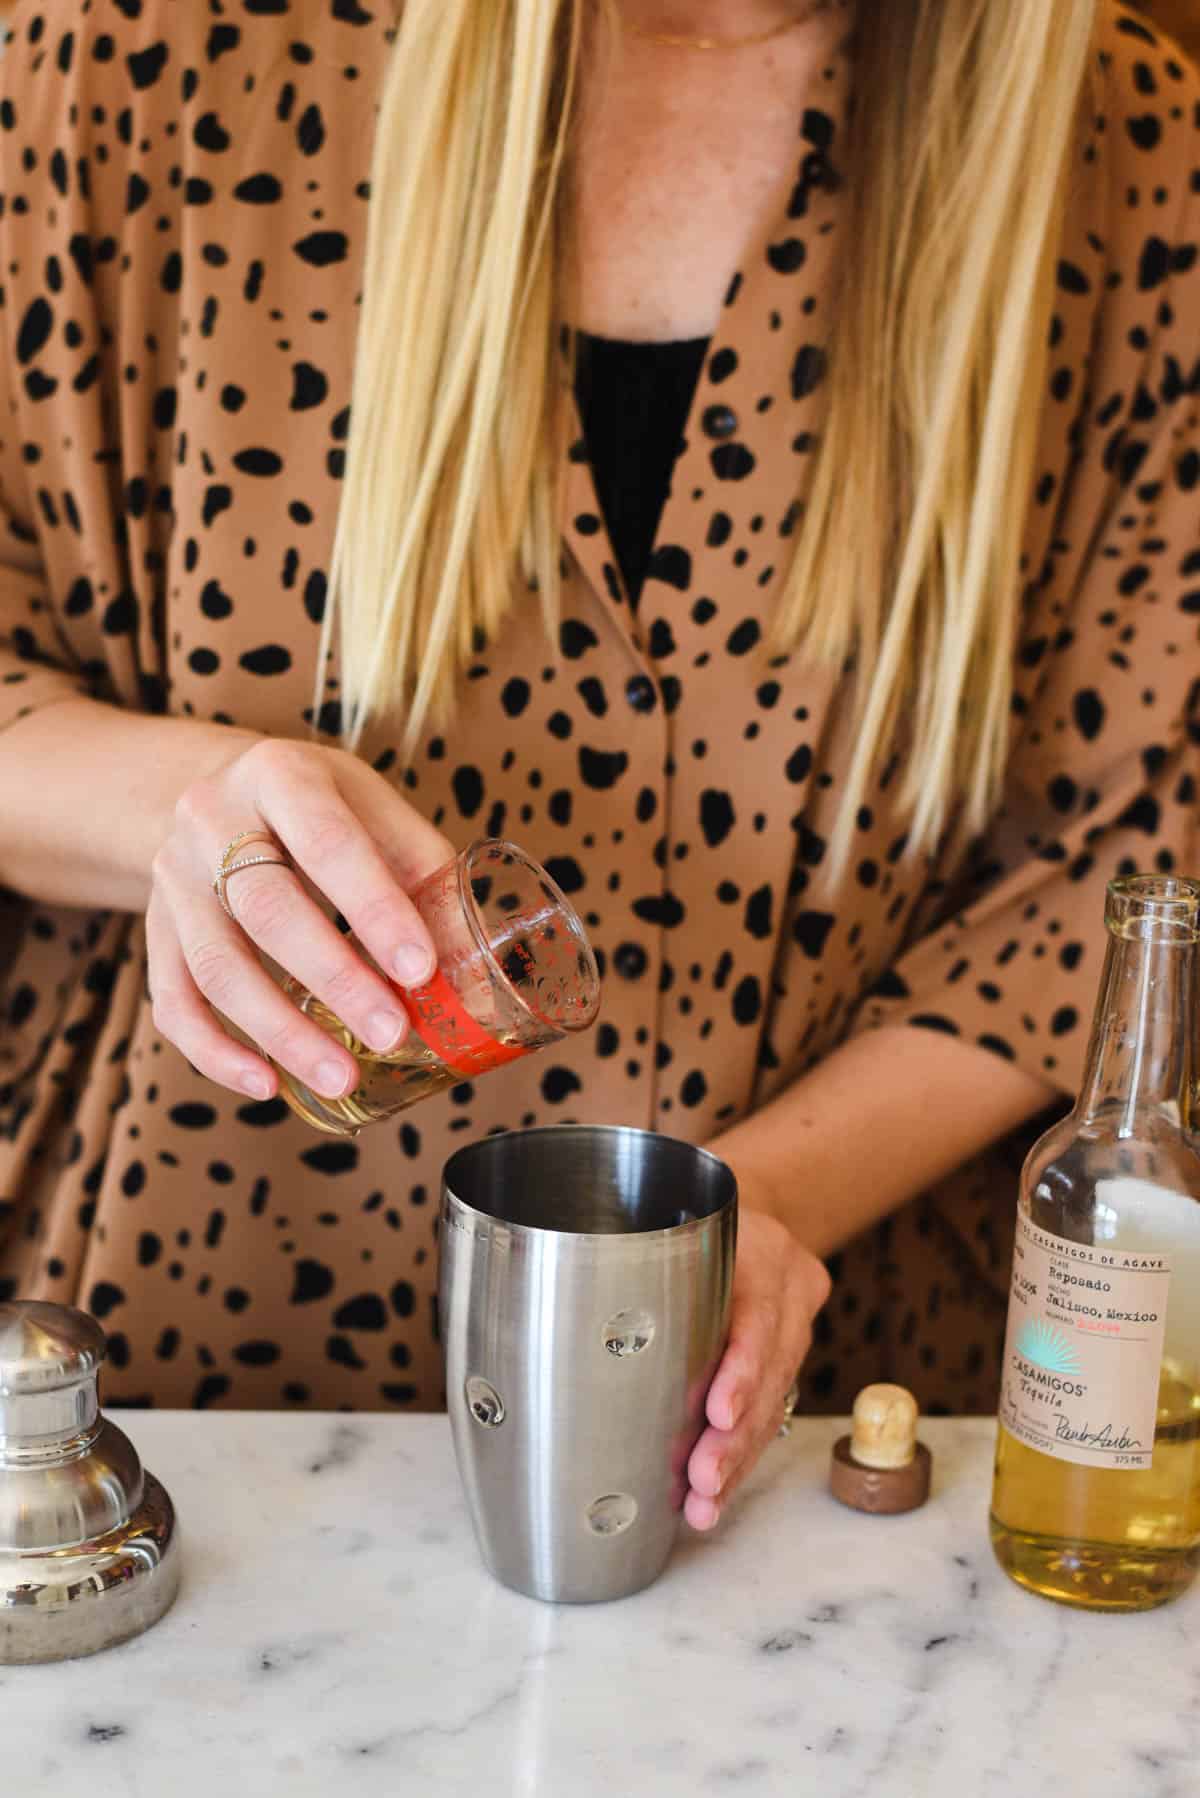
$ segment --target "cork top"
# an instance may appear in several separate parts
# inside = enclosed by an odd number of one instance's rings
[[[850,1450],[851,1458],[861,1466],[876,1469],[894,1469],[908,1467],[915,1456],[918,1409],[915,1399],[905,1388],[890,1384],[873,1384],[861,1390],[854,1404]]]

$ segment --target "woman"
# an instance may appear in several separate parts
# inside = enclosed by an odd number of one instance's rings
[[[804,1399],[841,1407],[865,1374],[902,1373],[940,1405],[990,1404],[1012,1184],[970,1175],[875,1227],[1075,1084],[1099,965],[1103,882],[1120,867],[1192,865],[1197,536],[1195,78],[1144,23],[1088,0],[895,0],[852,41],[849,7],[792,0],[408,0],[397,34],[382,2],[209,9],[102,4],[20,9],[3,69],[5,370],[1,878],[9,888],[3,1270],[11,1290],[87,1303],[112,1333],[109,1395],[131,1402],[430,1406],[441,1399],[433,1294],[437,1178],[447,1150],[492,1128],[573,1118],[638,1123],[718,1145],[738,1172],[744,1207],[733,1335],[690,1468],[689,1519],[706,1528],[773,1430],[827,1287],[817,1255],[840,1254]],[[225,845],[247,828],[269,831],[402,985],[422,978],[430,950],[404,890],[476,833],[508,833],[551,866],[585,916],[607,972],[603,1022],[585,1041],[505,1069],[344,1144],[317,1137],[284,1107],[273,1065],[222,1030],[216,1012],[322,1092],[344,1091],[351,1067],[260,971],[261,945],[380,1047],[404,1029],[395,994],[326,926],[290,869],[259,865],[229,884],[227,919],[211,887]]]

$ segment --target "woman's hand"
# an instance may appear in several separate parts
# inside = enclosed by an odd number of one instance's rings
[[[782,1223],[755,1204],[755,1179],[739,1173],[739,1222],[729,1341],[709,1390],[706,1408],[708,1424],[688,1462],[689,1487],[684,1509],[688,1523],[701,1532],[714,1527],[728,1498],[779,1431],[789,1389],[809,1349],[813,1319],[830,1294],[830,1279],[822,1263],[802,1246]]]
[[[407,1017],[394,991],[357,953],[306,891],[301,874],[334,905],[378,964],[403,986],[420,984],[433,969],[433,944],[406,891],[453,857],[451,845],[370,768],[348,752],[287,740],[259,739],[240,749],[222,768],[186,788],[175,807],[173,827],[155,858],[146,925],[154,1022],[200,1072],[233,1090],[264,1100],[278,1089],[272,1066],[225,1032],[213,1012],[218,1012],[315,1093],[340,1098],[359,1077],[354,1059],[292,1004],[260,963],[258,947],[332,1009],[363,1042],[380,1051],[394,1048],[407,1034]],[[213,890],[213,877],[229,842],[249,830],[269,830],[288,853],[296,871],[271,864],[248,869],[229,882],[226,896],[237,922],[224,915]],[[249,844],[245,854],[262,853],[266,845]]]

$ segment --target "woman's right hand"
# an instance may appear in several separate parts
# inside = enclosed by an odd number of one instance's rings
[[[299,1011],[264,969],[259,948],[318,997],[369,1047],[388,1051],[404,1039],[409,1023],[397,994],[355,950],[308,894],[302,876],[336,908],[377,963],[402,987],[421,985],[435,965],[429,934],[407,894],[455,853],[448,841],[402,799],[383,777],[347,751],[287,740],[260,738],[240,747],[223,767],[188,786],[176,804],[173,826],[155,857],[146,924],[154,1024],[202,1074],[231,1089],[261,1100],[273,1096],[279,1082],[272,1066],[221,1028],[218,1011],[286,1070],[316,1093],[339,1098],[351,1090],[359,1075],[352,1056]],[[250,830],[270,832],[289,854],[295,870],[275,865],[251,867],[228,882],[226,895],[234,920],[223,912],[212,886],[222,855],[233,839]],[[263,853],[267,845],[253,843],[245,854]]]

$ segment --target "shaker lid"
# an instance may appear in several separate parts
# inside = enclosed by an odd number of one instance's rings
[[[53,1304],[26,1301],[0,1303],[0,1398],[36,1395],[72,1387],[94,1379],[107,1350],[102,1328],[87,1313]]]
[[[45,1302],[0,1302],[0,1665],[53,1660],[94,1652],[136,1635],[166,1612],[179,1586],[180,1568],[173,1507],[165,1490],[145,1471],[129,1438],[98,1411],[97,1375],[107,1348],[102,1328],[85,1313]]]

